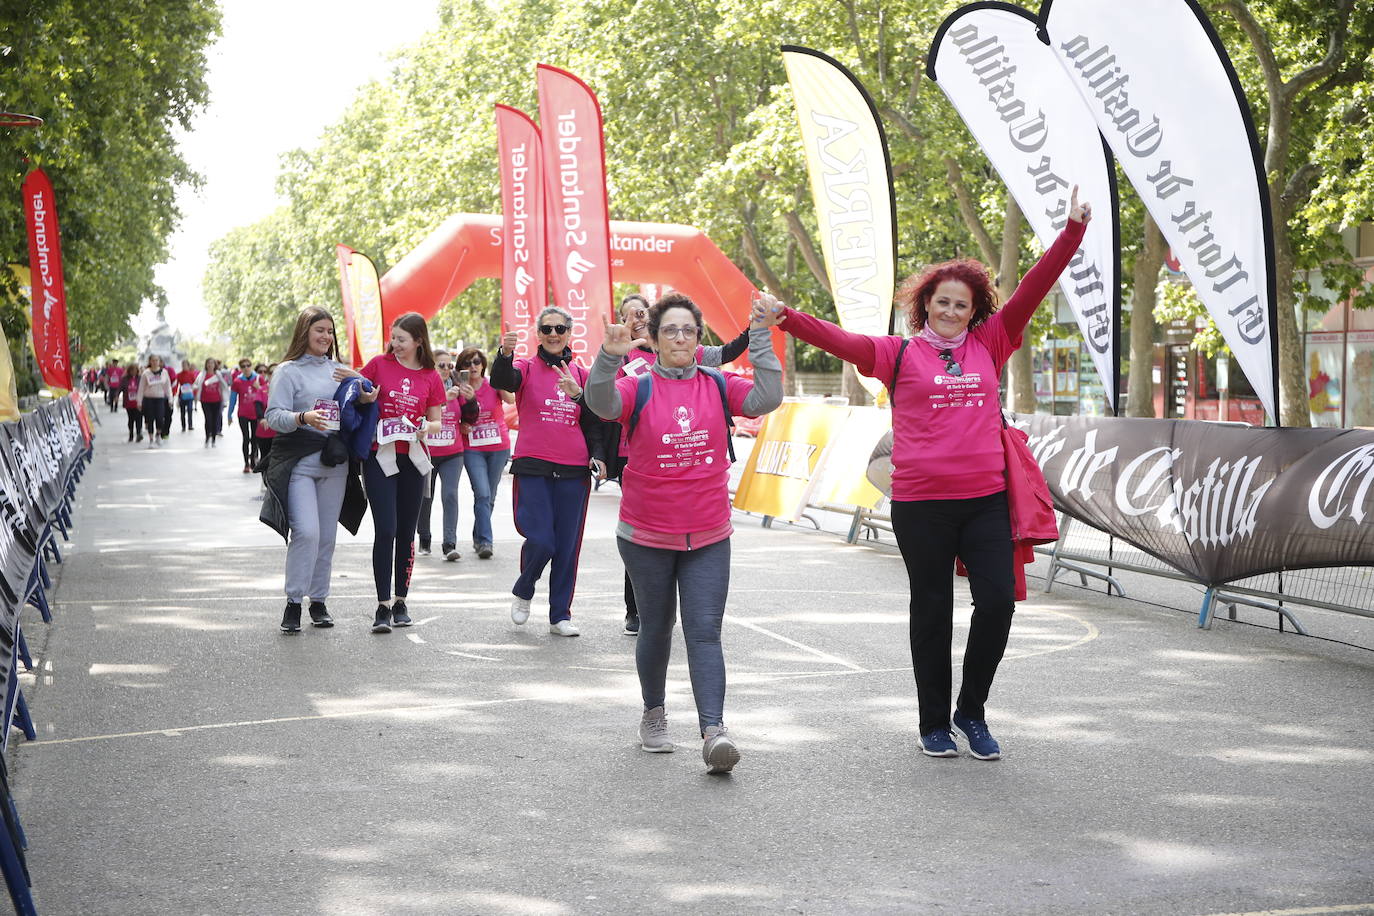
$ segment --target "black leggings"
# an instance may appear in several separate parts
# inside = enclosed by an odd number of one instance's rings
[[[396,455],[398,473],[388,477],[381,467],[374,452],[363,465],[363,475],[367,498],[374,525],[374,542],[372,556],[374,577],[379,603],[407,595],[414,561],[414,541],[419,515],[425,477],[417,472],[407,455]]]
[[[205,431],[205,437],[207,441],[211,440],[221,435],[222,417],[222,402],[208,402],[202,401],[202,408],[205,419],[204,425]]]
[[[967,567],[973,610],[963,664],[963,677],[957,707],[966,717],[985,719],[984,706],[1007,642],[1014,609],[1013,554],[1006,494],[1002,492],[977,498],[891,502],[892,526],[908,572],[910,592],[909,632],[920,714],[920,734],[950,727],[952,615],[954,562],[957,555]]]
[[[138,441],[141,441],[143,437],[142,426],[142,414],[140,409],[132,406],[126,406],[125,409],[127,415],[128,429],[131,440],[137,434]]]
[[[254,431],[255,420],[241,415],[237,418],[242,437],[242,450],[245,466],[254,467],[256,456],[256,447]]]
[[[179,399],[179,413],[181,428],[182,432],[193,428],[194,418],[194,399]]]
[[[162,432],[168,401],[164,398],[144,398],[141,404],[141,408],[148,433],[151,438],[157,438]]]

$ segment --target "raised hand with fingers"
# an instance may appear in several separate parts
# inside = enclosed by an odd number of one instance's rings
[[[553,368],[559,377],[558,386],[568,397],[575,398],[581,395],[582,389],[580,385],[571,373],[570,368],[562,365],[554,365]]]
[[[1080,203],[1078,199],[1078,186],[1074,185],[1071,192],[1069,219],[1085,224],[1089,223],[1092,217],[1091,206],[1090,202],[1084,202]]]
[[[500,348],[501,352],[508,356],[513,356],[519,341],[519,336],[517,332],[510,330],[509,323],[503,323],[503,333],[500,343]]]
[[[621,324],[612,324],[603,314],[603,339],[602,348],[609,354],[616,356],[624,356],[636,348],[648,345],[648,340],[641,338],[634,338],[628,326]]]
[[[752,299],[751,307],[750,326],[764,328],[776,326],[783,319],[785,308],[779,299],[769,293],[761,291],[756,293]]]

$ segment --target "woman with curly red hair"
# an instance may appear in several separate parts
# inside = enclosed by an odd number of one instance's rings
[[[934,265],[904,282],[896,297],[916,335],[911,338],[860,335],[789,308],[772,317],[784,330],[853,364],[859,372],[889,385],[893,428],[892,526],[910,578],[909,632],[918,697],[922,751],[932,757],[954,757],[959,753],[950,725],[966,736],[972,754],[979,759],[999,759],[1000,747],[987,728],[984,706],[1007,642],[1015,601],[1012,539],[1007,499],[998,382],[1003,365],[1021,344],[1024,327],[1078,249],[1092,211],[1088,204],[1079,205],[1075,186],[1067,226],[999,310],[988,270],[974,260],[956,260]],[[973,612],[964,658],[961,690],[951,718],[953,567],[957,556],[968,570]]]

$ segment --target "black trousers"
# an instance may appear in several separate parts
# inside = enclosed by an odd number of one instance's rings
[[[256,464],[256,438],[254,434],[255,420],[241,415],[237,417],[242,439],[241,447],[245,466],[251,468]]]
[[[195,400],[182,398],[178,402],[180,422],[182,432],[193,428]]]
[[[963,677],[957,707],[966,717],[985,719],[984,706],[1007,643],[1014,607],[1013,551],[1005,492],[969,499],[895,501],[890,505],[893,529],[908,572],[910,588],[910,640],[918,697],[921,734],[950,727],[952,665],[951,661],[954,560],[960,557],[968,571],[973,610],[963,663]]]
[[[139,408],[126,406],[125,410],[127,415],[129,434],[131,439],[137,434],[138,441],[142,441],[143,434],[142,429],[142,414]]]
[[[165,437],[163,433],[163,425],[168,409],[168,400],[164,398],[148,398],[143,399],[140,406],[143,414],[143,418],[150,438]]]
[[[379,602],[407,596],[414,565],[414,543],[425,479],[410,462],[408,455],[396,455],[398,473],[388,477],[381,467],[374,452],[363,465],[363,476],[369,511],[374,522],[374,541],[372,556],[374,579]]]

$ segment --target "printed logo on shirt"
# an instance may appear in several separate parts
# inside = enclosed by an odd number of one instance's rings
[[[662,434],[661,441],[666,450],[657,455],[661,469],[714,464],[709,430],[693,430],[693,424],[697,418],[694,411],[686,405],[680,405],[673,409],[672,420],[678,425],[678,431]]]
[[[959,376],[937,373],[931,381],[941,389],[929,395],[932,409],[943,409],[961,407],[978,407],[983,405],[986,394],[983,390],[983,381],[980,372],[966,370],[964,375]]]

